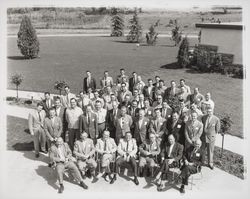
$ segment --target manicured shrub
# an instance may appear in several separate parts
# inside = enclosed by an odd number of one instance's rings
[[[129,20],[129,30],[130,30],[127,36],[127,41],[131,42],[132,43],[140,43],[142,40],[142,27],[139,21],[139,17],[138,16],[137,11],[135,8],[134,14],[132,18],[132,19]]]
[[[112,8],[111,11],[112,16],[111,21],[111,36],[116,37],[118,37],[123,36],[124,32],[124,20],[122,15],[120,14],[119,13],[117,8]]]

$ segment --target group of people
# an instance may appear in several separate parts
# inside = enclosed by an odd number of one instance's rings
[[[177,178],[181,181],[180,193],[185,193],[185,187],[188,183],[189,176],[200,171],[205,164],[205,156],[207,155],[207,166],[213,170],[213,157],[216,135],[220,130],[220,119],[213,114],[215,105],[210,93],[203,95],[199,92],[199,88],[194,88],[193,93],[183,78],[178,84],[172,79],[169,87],[165,86],[164,80],[157,76],[153,79],[148,79],[147,84],[143,82],[142,77],[135,72],[129,77],[125,74],[125,69],[120,69],[120,73],[115,81],[106,70],[100,81],[100,87],[97,89],[97,83],[90,71],[86,71],[86,76],[83,80],[83,87],[78,96],[70,92],[70,87],[65,85],[65,95],[51,97],[50,92],[45,92],[45,97],[29,115],[29,130],[34,139],[35,156],[39,158],[39,152],[50,154],[48,165],[56,169],[60,186],[59,193],[64,192],[63,175],[66,169],[73,173],[76,179],[85,190],[89,187],[83,182],[86,176],[95,180],[101,177],[113,184],[116,180],[120,169],[126,162],[132,169],[134,177],[133,181],[137,186],[139,183],[138,178],[146,174],[156,182],[158,191],[163,190],[165,181],[169,179],[169,169],[178,167],[181,171]],[[157,172],[157,165],[161,169]]]

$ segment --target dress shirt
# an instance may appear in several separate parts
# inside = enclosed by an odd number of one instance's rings
[[[100,110],[95,112],[97,116],[98,125],[99,124],[104,123],[106,120],[107,110],[102,108]]]
[[[83,113],[82,109],[79,107],[75,107],[74,109],[72,108],[68,108],[66,111],[66,119],[68,123],[68,128],[74,129],[78,129],[79,127],[79,118]]]
[[[168,153],[168,157],[170,157],[170,155],[171,155],[174,144],[170,145]]]

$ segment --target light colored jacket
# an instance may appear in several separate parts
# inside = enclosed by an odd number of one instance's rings
[[[108,138],[106,141],[106,151],[111,153],[115,153],[117,150],[117,144],[116,146],[115,142],[113,138]],[[105,145],[105,140],[104,142],[103,138],[101,138],[97,140],[96,149],[97,152],[101,154],[103,154]]]
[[[92,158],[95,153],[95,148],[93,142],[93,140],[89,138],[88,137],[85,141],[77,140],[74,145],[74,148],[73,153],[76,157],[78,159],[82,159],[83,157],[83,155],[87,155]]]
[[[118,158],[119,156],[123,156],[127,154],[125,153],[130,153],[128,154],[132,157],[136,157],[136,152],[137,154],[138,148],[136,142],[137,141],[133,138],[127,142],[125,138],[121,139],[120,140],[120,141],[118,145],[118,151],[117,149],[118,154]]]
[[[43,110],[42,109],[40,113],[41,121],[39,121],[39,117],[38,112],[37,110],[32,110],[29,115],[28,118],[28,124],[30,132],[34,132],[32,131],[39,129],[41,126],[43,129],[44,125],[44,121],[46,116],[46,112]]]
[[[44,127],[46,134],[49,139],[57,138],[61,136],[63,127],[62,128],[62,123],[60,118],[56,116],[54,117],[54,121],[52,125],[52,120],[49,118],[45,118]]]

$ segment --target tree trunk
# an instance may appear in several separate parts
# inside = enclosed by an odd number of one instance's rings
[[[221,156],[221,158],[223,153],[224,147],[224,133],[222,136],[222,143]]]
[[[16,92],[17,96],[16,99],[18,102],[18,85],[16,85]]]

